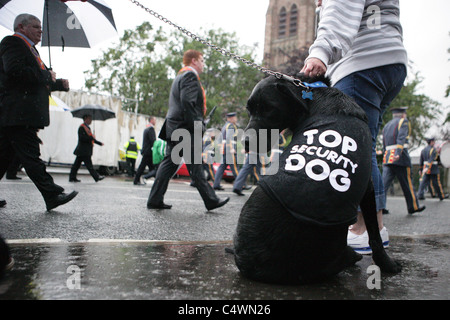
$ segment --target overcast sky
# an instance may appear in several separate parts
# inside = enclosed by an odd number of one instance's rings
[[[414,70],[419,71],[424,80],[421,92],[442,103],[444,108],[449,112],[450,104],[450,98],[444,98],[445,90],[450,81],[450,55],[446,52],[450,45],[450,20],[448,16],[450,9],[450,0],[400,0],[401,20],[404,31],[404,43],[410,59],[414,64]],[[259,43],[259,59],[261,59],[264,45],[265,17],[269,0],[229,0],[225,1],[213,0],[140,0],[142,4],[164,16],[194,33],[199,32],[200,28],[221,28],[229,32],[235,31],[242,44],[248,44]],[[115,40],[108,40],[94,48],[88,49],[65,48],[64,52],[55,47],[51,47],[52,66],[58,77],[68,78],[72,89],[81,89],[84,85],[84,78],[83,71],[90,69],[90,60],[100,57],[101,52],[113,44]],[[120,37],[125,29],[131,29],[145,21],[149,21],[152,25],[163,25],[168,29],[173,27],[164,24],[128,0],[104,0],[111,6]],[[44,61],[48,63],[48,48],[44,47],[39,49]],[[12,32],[0,26],[0,37],[6,36]]]

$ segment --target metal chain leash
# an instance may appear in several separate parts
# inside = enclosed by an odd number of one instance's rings
[[[132,3],[141,8],[151,15],[155,17],[165,23],[177,29],[184,34],[192,39],[201,43],[221,54],[227,57],[231,58],[235,60],[243,63],[248,66],[256,69],[266,74],[274,76],[278,79],[285,79],[292,82],[297,86],[300,86],[309,89],[308,87],[304,85],[301,81],[285,74],[271,70],[261,66],[234,53],[230,51],[223,48],[219,47],[200,37],[186,29],[174,23],[168,19],[153,10],[146,7],[137,0],[130,0]]]

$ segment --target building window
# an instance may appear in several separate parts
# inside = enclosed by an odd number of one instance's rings
[[[279,29],[278,36],[279,38],[283,38],[286,36],[287,20],[287,12],[285,8],[286,7],[282,7],[281,11],[280,9],[279,20]]]
[[[289,36],[293,36],[297,34],[298,22],[298,9],[296,5],[292,5],[290,12],[289,27]]]

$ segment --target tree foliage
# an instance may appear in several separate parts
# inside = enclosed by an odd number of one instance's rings
[[[410,149],[417,147],[424,142],[427,137],[425,136],[429,129],[434,125],[441,114],[440,108],[441,104],[425,95],[417,92],[423,80],[419,73],[415,73],[412,79],[405,84],[400,92],[390,105],[390,109],[396,108],[404,106],[408,107],[407,117],[411,125],[411,134],[409,140]],[[383,117],[383,126],[392,119],[392,113],[387,110]]]
[[[150,23],[145,22],[133,30],[127,30],[116,47],[108,49],[101,58],[92,61],[92,70],[84,72],[86,76],[85,84],[88,89],[107,93],[129,99],[130,103],[126,104],[130,111],[134,111],[137,103],[139,113],[164,117],[167,111],[168,99],[171,85],[177,73],[182,67],[182,57],[184,52],[189,49],[196,49],[203,53],[206,65],[200,80],[206,91],[208,111],[217,105],[218,107],[211,123],[217,125],[223,123],[223,114],[233,111],[239,112],[243,123],[246,119],[245,104],[254,86],[263,76],[261,72],[233,60],[182,34],[177,30],[167,32],[161,28],[155,31]],[[200,37],[220,47],[237,54],[249,60],[254,61],[257,47],[240,46],[235,33],[227,33],[220,29],[218,30],[201,30]]]

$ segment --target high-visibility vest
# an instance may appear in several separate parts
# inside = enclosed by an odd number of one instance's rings
[[[138,150],[140,150],[141,149],[139,145],[134,139],[130,139],[125,145],[126,155],[127,158],[136,159],[137,159],[138,155]]]

